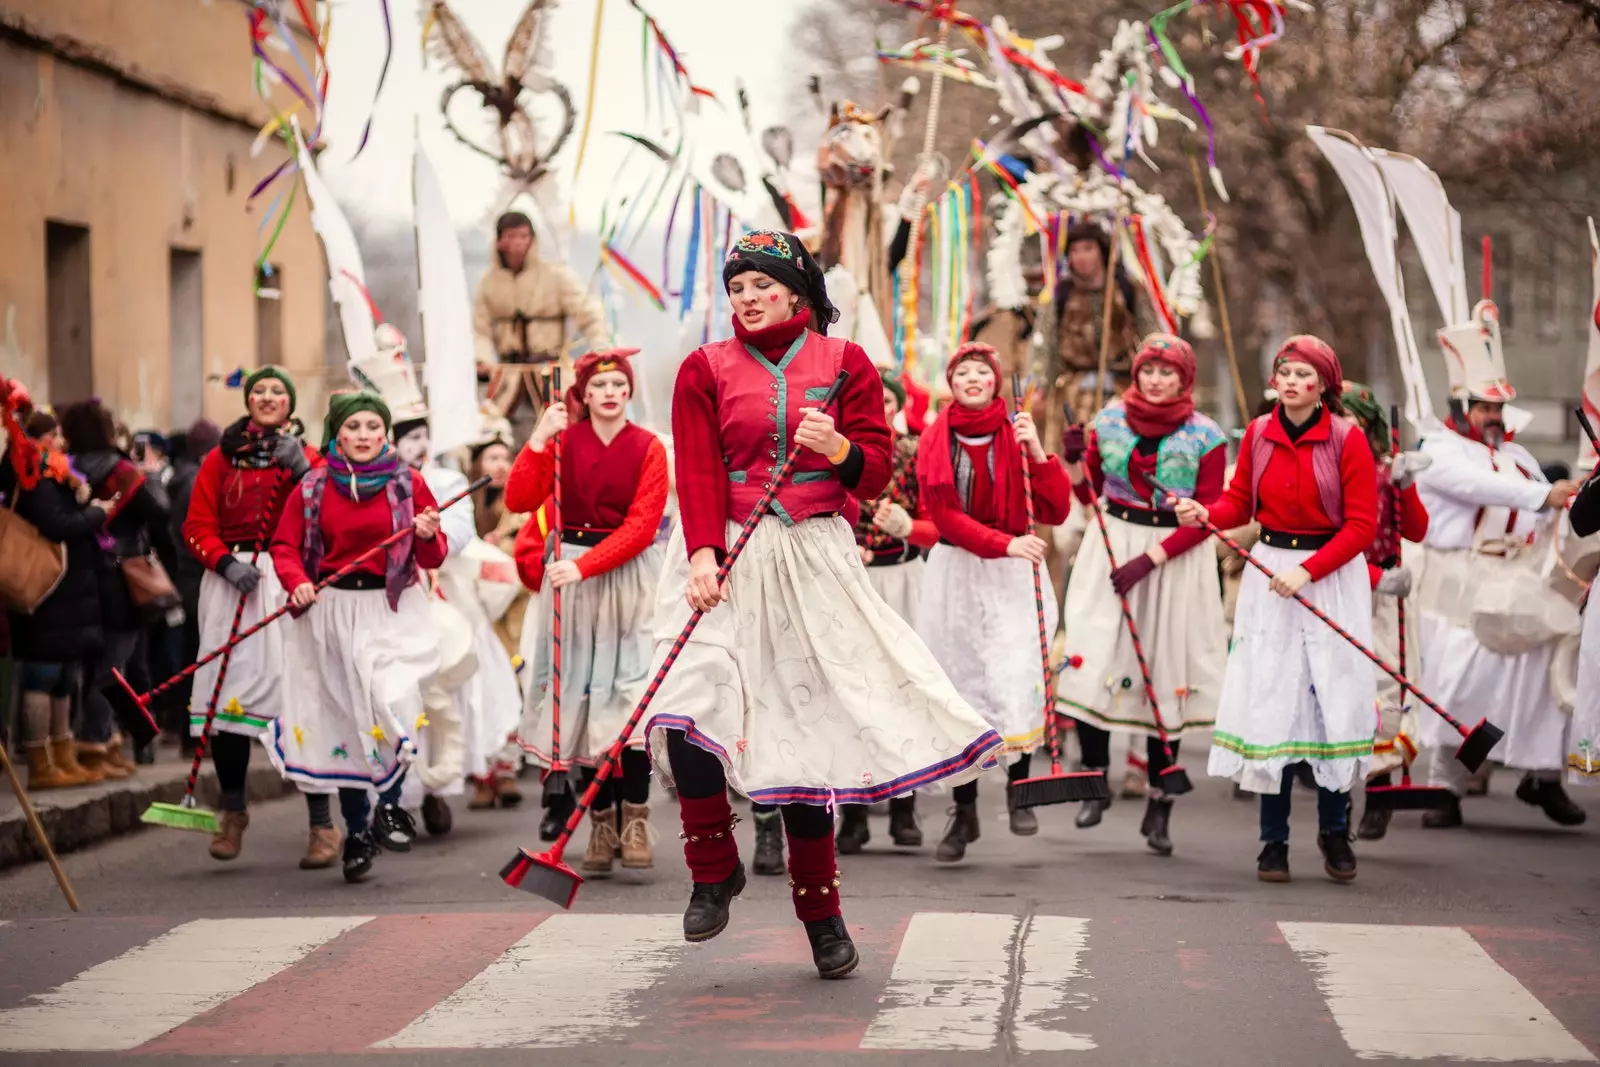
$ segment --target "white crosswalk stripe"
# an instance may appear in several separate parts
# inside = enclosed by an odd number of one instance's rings
[[[332,939],[371,920],[366,916],[197,920],[186,923],[153,940],[83,972],[52,991],[31,998],[21,1006],[0,1012],[0,1051],[70,1049],[74,1051],[115,1051],[135,1048],[264,981]]]
[[[1018,918],[1013,915],[951,913],[917,913],[909,925],[881,1001],[883,1005],[859,1046],[864,1049],[980,1051],[995,1047],[1008,987]]]
[[[1088,919],[1033,915],[1023,932],[1022,969],[1018,985],[1014,1035],[1018,1049],[1028,1052],[1093,1050],[1097,1045],[1089,1036],[1072,1032],[1073,1015],[1087,1007],[1088,995],[1075,986],[1085,975],[1081,960],[1087,948]]]
[[[473,1048],[560,1047],[587,1044],[617,1036],[624,1028],[639,1025],[632,999],[661,980],[684,949],[681,915],[560,914],[547,919],[462,988],[393,1037],[379,1043],[380,1048]]]
[[[1316,972],[1318,985],[1348,1046],[1361,1058],[1448,1058],[1483,1062],[1510,1061],[1594,1062],[1595,1058],[1514,977],[1498,965],[1466,931],[1456,927],[1400,926],[1283,922],[1278,924],[1290,946]]]

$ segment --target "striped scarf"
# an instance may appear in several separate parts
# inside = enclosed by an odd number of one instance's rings
[[[326,457],[330,481],[342,495],[359,503],[372,498],[384,490],[393,476],[401,469],[398,452],[386,443],[382,451],[372,460],[361,463],[350,462],[337,444]]]

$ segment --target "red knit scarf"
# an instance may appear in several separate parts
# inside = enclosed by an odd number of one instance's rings
[[[1191,392],[1186,391],[1181,395],[1167,402],[1157,402],[1147,399],[1135,384],[1128,387],[1122,395],[1129,427],[1140,437],[1153,438],[1165,437],[1176,431],[1194,414],[1195,406]]]
[[[942,409],[921,437],[917,459],[919,482],[932,503],[948,508],[964,510],[956,487],[952,435],[972,438],[993,435],[991,445],[994,457],[994,496],[1001,510],[1001,525],[1006,532],[1017,533],[1024,529],[1026,521],[1020,465],[1021,455],[1004,401],[997,396],[985,407],[973,410],[954,402]]]

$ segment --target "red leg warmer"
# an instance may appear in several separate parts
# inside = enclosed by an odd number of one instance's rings
[[[818,838],[799,838],[787,834],[791,891],[796,914],[803,923],[841,915],[839,896],[839,874],[836,864],[834,836],[830,833]]]
[[[733,813],[725,791],[720,791],[710,797],[702,798],[679,797],[685,847],[685,858],[694,881],[708,883],[720,882],[731,876],[739,858],[732,832]]]

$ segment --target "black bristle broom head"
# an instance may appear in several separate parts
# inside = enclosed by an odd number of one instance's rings
[[[1100,770],[1065,773],[1053,770],[1050,774],[1011,782],[1012,805],[1022,809],[1088,800],[1109,800],[1110,793],[1105,774]]]
[[[1173,765],[1167,767],[1159,774],[1156,785],[1163,793],[1169,796],[1179,796],[1192,792],[1194,788],[1193,784],[1185,769],[1181,766]]]
[[[1482,720],[1468,732],[1458,749],[1455,758],[1471,771],[1476,772],[1484,763],[1504,735],[1504,731],[1486,719]]]
[[[147,702],[139,697],[120,671],[113,668],[113,682],[101,688],[101,693],[113,710],[121,731],[138,747],[146,746],[159,735],[160,730],[148,709]]]
[[[520,850],[500,872],[501,879],[509,886],[543,898],[565,909],[570,909],[584,878],[550,853],[532,853],[525,849]]]
[[[1457,799],[1449,789],[1441,787],[1400,785],[1396,786],[1368,786],[1365,791],[1366,811],[1414,811],[1442,810],[1451,806]]]

